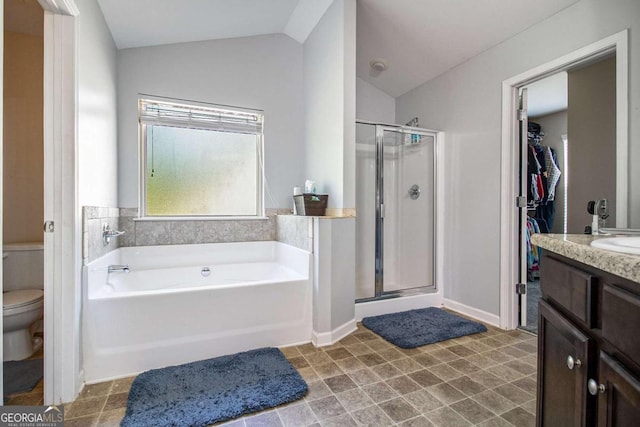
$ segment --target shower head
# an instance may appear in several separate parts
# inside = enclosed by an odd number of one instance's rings
[[[415,117],[410,120],[410,121],[405,124],[405,126],[414,127],[419,127],[419,121],[418,117]]]

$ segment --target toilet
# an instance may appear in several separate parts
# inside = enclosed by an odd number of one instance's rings
[[[30,357],[42,344],[42,338],[34,337],[34,333],[42,329],[44,298],[43,286],[44,282],[43,247],[42,243],[3,244],[3,361],[21,360]]]

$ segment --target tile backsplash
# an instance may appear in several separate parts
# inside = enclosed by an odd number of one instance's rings
[[[276,240],[308,251],[313,253],[313,218],[307,216],[285,215],[278,215],[276,218]]]
[[[276,214],[288,212],[287,209],[266,209],[267,219],[217,220],[136,220],[137,214],[137,209],[120,209],[120,226],[126,232],[120,246],[136,246],[182,244],[216,243],[246,241],[257,241],[276,240]]]
[[[120,247],[159,245],[213,243],[248,241],[260,241],[277,240],[307,250],[312,251],[312,235],[311,218],[290,215],[290,209],[266,209],[267,219],[219,220],[137,220],[138,209],[134,208],[91,207],[87,206],[83,208],[83,264],[88,263]],[[126,232],[122,236],[112,239],[108,246],[102,244],[102,227],[106,223],[114,230],[120,230]]]
[[[121,238],[112,238],[108,245],[103,245],[102,232],[104,224],[108,224],[112,230],[120,230],[120,212],[119,208],[93,207],[84,206],[82,214],[83,219],[82,226],[82,250],[83,264],[90,262],[122,246]]]

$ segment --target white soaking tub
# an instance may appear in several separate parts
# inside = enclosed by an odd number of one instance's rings
[[[261,347],[293,345],[310,341],[312,330],[312,281],[310,253],[282,243],[270,241],[258,242],[224,243],[120,248],[88,264],[83,270],[83,351],[86,382],[90,383],[132,375],[150,369],[188,362]],[[129,271],[107,271],[110,265],[128,266]]]

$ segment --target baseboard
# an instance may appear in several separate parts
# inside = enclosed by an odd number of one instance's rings
[[[332,345],[356,330],[356,320],[352,319],[335,329],[329,332],[322,333],[318,333],[315,331],[312,332],[312,342],[316,347],[320,347]]]
[[[78,374],[76,378],[75,390],[76,394],[74,401],[76,397],[77,398],[82,391],[85,385],[85,373],[84,369],[81,369]]]
[[[499,316],[482,310],[477,309],[461,303],[445,298],[444,301],[444,307],[460,313],[467,316],[471,317],[475,319],[489,324],[499,328],[500,320]]]

